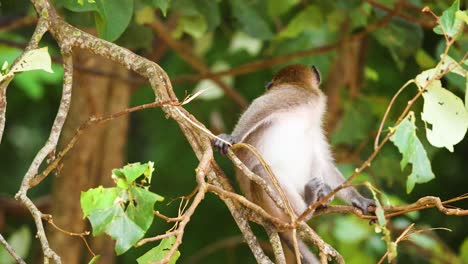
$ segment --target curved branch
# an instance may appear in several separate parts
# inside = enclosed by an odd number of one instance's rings
[[[27,191],[29,190],[31,181],[37,173],[40,166],[46,157],[48,155],[55,152],[55,150],[62,128],[67,116],[70,104],[72,88],[73,64],[71,50],[69,47],[61,43],[61,51],[63,58],[64,74],[62,96],[57,114],[51,129],[51,132],[46,143],[36,155],[22,181],[20,189],[15,196],[15,198],[22,202],[28,209],[31,213],[38,229],[37,235],[41,243],[45,258],[53,259],[57,263],[61,263],[60,257],[50,248],[44,229],[42,222],[42,214],[27,196]],[[44,26],[39,30],[42,32],[41,36],[46,32],[48,22],[41,17],[38,24]],[[39,42],[39,39],[34,40]]]

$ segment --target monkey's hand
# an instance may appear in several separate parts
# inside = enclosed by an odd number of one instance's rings
[[[377,207],[376,208],[376,204],[374,200],[362,197],[363,196],[359,196],[355,198],[354,197],[351,202],[353,206],[359,209],[363,212],[364,215],[367,215],[369,213],[374,213]]]
[[[323,181],[323,179],[319,177],[314,177],[306,184],[305,188],[304,193],[305,202],[309,205],[313,204],[320,200],[332,191],[331,187]],[[334,198],[334,196],[333,196],[325,203],[318,207],[326,207]]]
[[[219,137],[212,140],[212,144],[215,149],[221,153],[221,154],[226,155],[227,151],[230,146],[230,145],[225,142],[229,142],[231,145],[237,143],[237,142],[236,138],[230,135],[226,134],[220,134],[216,136]],[[219,138],[223,139],[222,140],[218,139]]]

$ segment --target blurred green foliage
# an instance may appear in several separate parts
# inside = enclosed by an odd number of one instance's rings
[[[78,27],[96,26],[101,37],[115,42],[145,56],[160,45],[160,39],[146,27],[136,22],[137,13],[146,6],[165,19],[179,18],[171,33],[181,41],[191,44],[197,54],[208,67],[221,64],[234,68],[242,64],[333,44],[345,37],[362,30],[387,15],[388,11],[370,3],[375,2],[391,9],[395,7],[396,0],[368,1],[325,1],[225,0],[221,1],[195,0],[141,0],[113,2],[98,0],[96,5],[84,0],[82,6],[75,0],[56,0],[55,4],[66,20]],[[357,98],[350,97],[345,86],[341,91],[341,118],[330,138],[339,155],[341,151],[357,152],[358,158],[341,166],[346,175],[373,151],[372,143],[380,121],[391,98],[402,85],[437,62],[445,46],[445,39],[429,28],[395,15],[389,22],[366,37],[363,80]],[[38,71],[19,74],[10,85],[7,92],[8,105],[5,134],[0,149],[1,180],[0,193],[11,196],[16,192],[30,162],[47,138],[60,98],[62,70],[58,64],[53,64],[54,74]],[[128,162],[154,160],[156,169],[152,181],[152,190],[166,198],[167,203],[158,203],[156,209],[168,216],[176,216],[179,202],[176,198],[191,192],[196,187],[194,171],[197,161],[189,145],[175,122],[166,118],[160,109],[150,109],[131,114],[127,152]],[[406,179],[411,170],[401,171],[399,150],[390,144],[384,147],[370,168],[360,179],[369,181],[387,194],[392,204],[410,203],[425,195],[437,196],[444,200],[467,193],[468,182],[465,169],[468,153],[468,142],[466,138],[456,146],[454,152],[432,147],[425,138],[424,125],[417,114],[416,130],[429,157],[436,178],[428,183],[416,185],[412,194],[406,194]],[[349,263],[375,263],[386,252],[385,244],[368,223],[353,216],[327,215],[319,217],[310,223],[324,239],[336,248]],[[224,204],[214,194],[208,194],[195,213],[186,229],[178,263],[182,263],[205,247],[241,234]],[[419,228],[448,227],[452,232],[434,231],[440,239],[424,233],[413,240],[416,245],[438,256],[445,255],[443,244],[456,254],[466,259],[468,255],[466,218],[444,215],[433,208],[391,219],[395,237],[413,221]],[[278,68],[291,63],[316,64],[322,73],[324,86],[331,77],[342,74],[332,71],[332,64],[338,53],[334,50],[312,56],[296,58],[285,63],[234,77],[232,81],[237,92],[250,101],[263,93],[265,85]],[[221,115],[223,129],[230,132],[242,111],[233,101],[225,97],[212,97],[207,100],[195,100],[184,107],[209,128],[218,129],[212,121],[214,115]],[[0,33],[0,62],[13,60],[19,54],[31,35],[33,25]],[[255,263],[245,243],[234,247],[221,249],[202,259],[199,263]],[[175,51],[168,49],[158,63],[173,78],[183,75],[196,73]],[[34,14],[27,0],[2,2],[0,8],[0,25],[21,16]],[[430,259],[414,246],[404,242],[398,248],[400,263],[442,263],[437,258]],[[383,128],[391,127],[409,99],[417,92],[415,87],[405,91],[396,102]],[[452,1],[444,0],[427,1],[413,0],[406,2],[418,11],[427,5],[438,15],[452,6]],[[14,236],[26,224],[34,235],[34,226],[30,218],[18,219],[7,217],[3,232]],[[463,99],[467,80],[450,73],[443,81],[444,86]],[[154,97],[150,88],[145,84],[133,92],[131,106],[150,102]],[[456,60],[461,59],[468,49],[468,36],[463,33],[449,53]],[[120,263],[133,263],[153,246],[148,245],[130,250],[119,258]],[[173,86],[180,100],[193,91],[197,84],[186,82]],[[146,235],[161,234],[172,226],[156,218]],[[33,198],[50,194],[50,177],[30,192]],[[234,183],[233,168],[226,158],[217,156],[217,160]],[[432,18],[406,7],[400,12],[430,23]],[[55,59],[59,53],[53,40],[47,36],[40,46],[47,46]],[[413,106],[416,113],[422,111],[422,99]],[[258,226],[253,226],[261,238],[267,238]],[[468,209],[466,200],[453,205]],[[241,33],[242,45],[232,45]],[[37,240],[33,240],[33,250],[39,251]]]

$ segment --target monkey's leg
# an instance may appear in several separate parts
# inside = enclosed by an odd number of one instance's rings
[[[309,248],[301,239],[297,238],[298,245],[301,256],[301,260],[303,264],[318,264],[320,263],[316,256],[313,254]],[[294,242],[293,238],[292,231],[288,231],[288,232],[279,233],[281,238],[285,243],[294,255]],[[295,258],[294,260],[293,264],[294,262],[295,264]]]
[[[371,199],[366,198],[360,195],[360,194],[356,189],[352,187],[348,187],[339,191],[337,194],[340,198],[349,204],[351,204],[355,207],[360,209],[364,213],[362,214],[366,214],[369,212],[374,212],[376,207],[375,201]],[[326,178],[331,188],[335,188],[342,184],[345,180],[344,176],[341,173],[335,166],[334,164],[330,164],[329,169],[326,174]]]
[[[259,205],[273,216],[280,218],[286,222],[291,221],[287,214],[274,203],[274,202],[262,188],[262,187],[254,183],[251,185],[252,189],[250,191],[253,201]],[[306,206],[301,195],[295,191],[289,185],[281,185],[291,205],[294,212],[292,213],[296,214],[305,210]],[[304,242],[298,238],[299,251],[301,255],[302,263],[307,264],[318,264],[319,262],[315,255],[310,250]],[[292,231],[279,233],[281,240],[294,255],[294,243]],[[271,181],[262,165],[257,165],[251,170],[255,173],[267,181],[268,184],[272,185]],[[287,261],[287,263],[295,263],[295,258],[292,260]]]
[[[304,191],[304,197],[305,201],[308,206],[318,201],[332,191],[331,187],[329,185],[325,183],[321,177],[313,177],[306,185]],[[334,197],[332,196],[327,202],[327,203],[322,205],[320,206],[325,206],[332,201]]]

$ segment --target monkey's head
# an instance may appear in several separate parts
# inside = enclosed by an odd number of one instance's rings
[[[321,80],[320,73],[316,67],[314,66],[309,67],[304,65],[298,64],[294,64],[285,67],[279,70],[274,76],[271,82],[269,82],[266,86],[267,89],[273,88],[278,85],[285,84],[295,85],[302,88],[314,90],[318,89]]]

